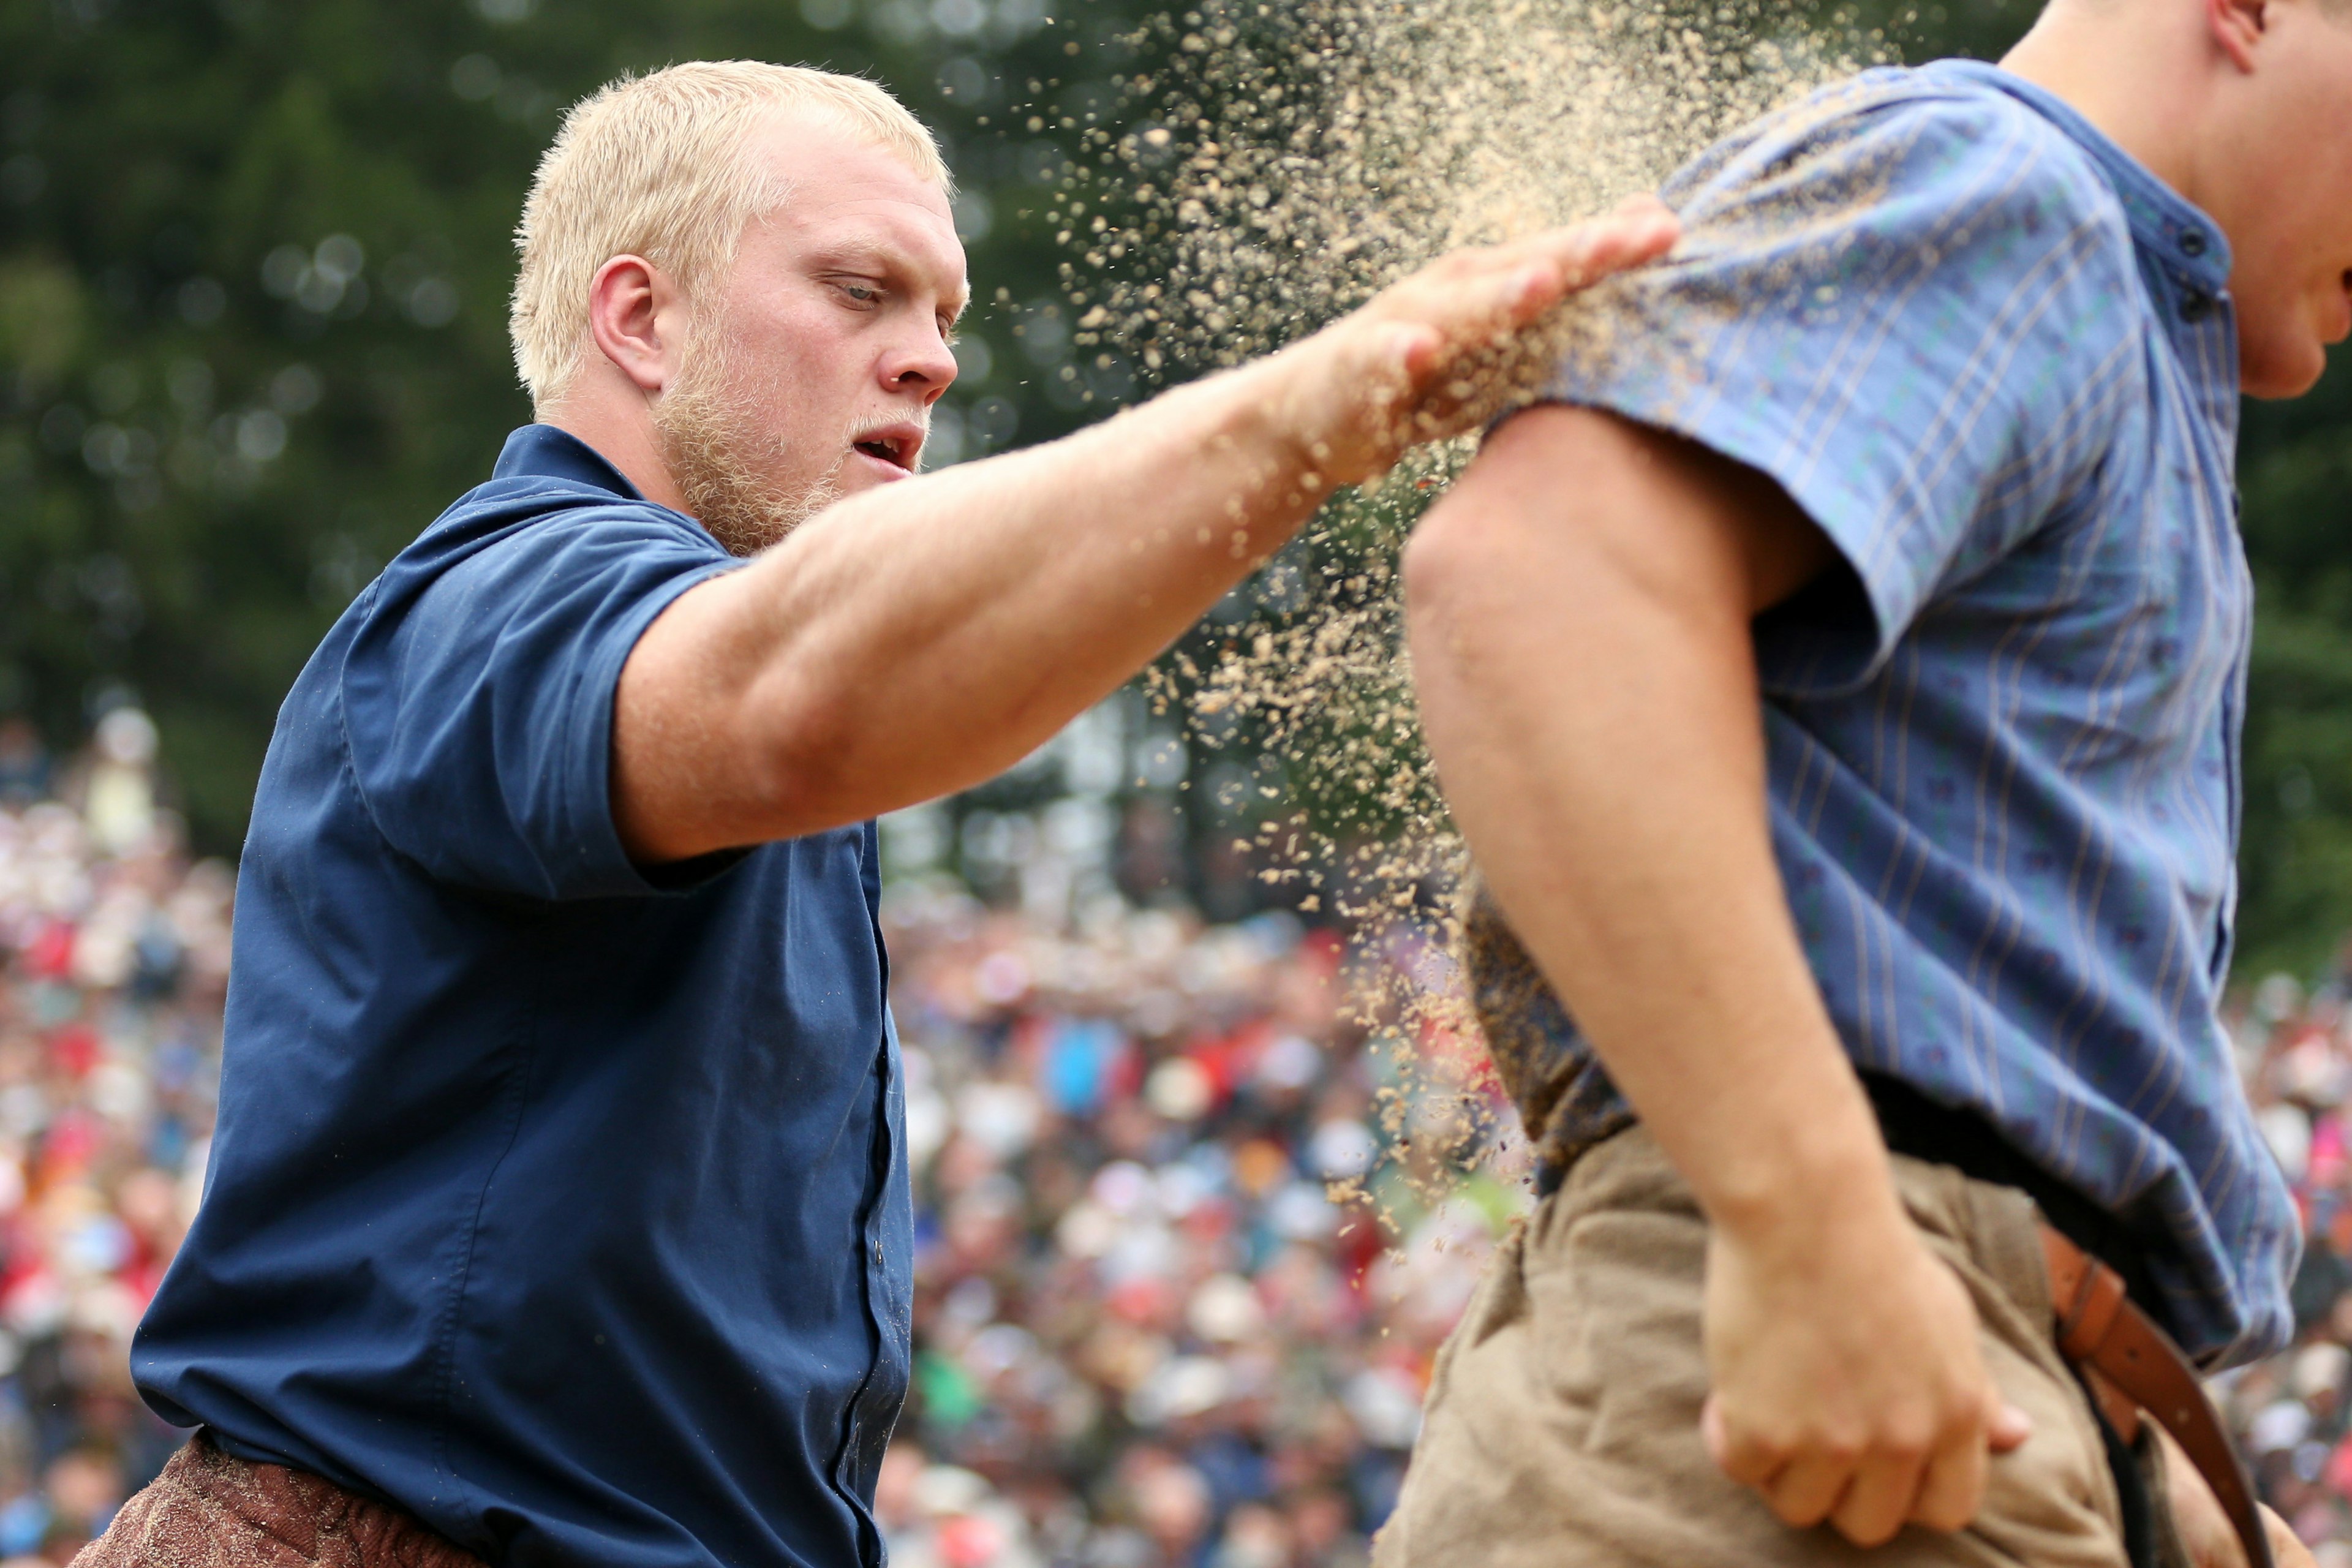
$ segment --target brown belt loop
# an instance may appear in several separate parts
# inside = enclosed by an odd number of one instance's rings
[[[2135,1433],[2137,1411],[2143,1411],[2168,1432],[2209,1485],[2241,1539],[2250,1568],[2275,1568],[2252,1480],[2187,1356],[2141,1309],[2128,1300],[2121,1276],[2045,1223],[2041,1227],[2057,1321],[2057,1341],[2063,1355],[2086,1372],[2105,1413],[2127,1441]],[[2137,1408],[2119,1410],[2114,1394]]]

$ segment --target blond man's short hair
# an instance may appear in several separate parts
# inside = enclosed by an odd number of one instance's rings
[[[951,178],[932,133],[885,89],[868,80],[812,68],[751,61],[690,62],[614,82],[571,108],[538,170],[516,235],[520,259],[509,322],[517,366],[538,407],[562,397],[586,351],[589,289],[598,269],[614,256],[637,255],[663,269],[690,298],[728,271],[745,226],[781,206],[791,195],[773,176],[750,166],[746,144],[755,126],[780,109],[812,111],[902,159],[921,177],[951,191]]]

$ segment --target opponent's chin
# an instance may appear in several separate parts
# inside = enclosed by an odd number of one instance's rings
[[[2327,345],[2344,340],[2344,327],[2352,327],[2352,313],[2332,300],[2288,321],[2246,321],[2241,345],[2242,383],[2244,395],[2261,400],[2290,399],[2303,395],[2315,385],[2327,367]]]

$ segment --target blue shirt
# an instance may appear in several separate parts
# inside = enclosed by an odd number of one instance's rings
[[[1758,622],[1773,841],[1794,918],[1829,1010],[1854,1061],[1988,1121],[2017,1151],[2145,1238],[2164,1314],[2193,1352],[2241,1358],[2284,1342],[2299,1234],[2290,1195],[2252,1120],[2215,1008],[2230,956],[2250,582],[2236,530],[2233,467],[2239,372],[2226,241],[2213,224],[2056,99],[1989,66],[1950,62],[1864,74],[1749,127],[1683,169],[1665,192],[1688,231],[1670,262],[1607,287],[1580,319],[1550,394],[1676,432],[1775,478],[1835,545],[1845,569]],[[1549,994],[1510,947],[1474,966],[1503,1074],[1555,1165],[1632,1116]]]
[[[299,1468],[397,1505],[492,1563],[620,1568],[879,1563],[869,1507],[878,1460],[907,1387],[912,1232],[897,1043],[887,1016],[873,829],[853,826],[646,877],[623,851],[607,806],[614,689],[638,635],[680,593],[737,564],[691,520],[646,501],[589,447],[540,426],[511,437],[492,479],[457,502],[337,622],[287,699],[265,763],[239,877],[218,1129],[199,1214],[135,1340],[132,1370],[148,1403],[175,1424],[204,1423],[230,1452]]]

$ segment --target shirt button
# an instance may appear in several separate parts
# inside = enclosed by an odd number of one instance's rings
[[[2193,258],[2202,257],[2208,249],[2208,240],[2201,231],[2192,229],[2182,232],[2178,244],[2182,253]]]
[[[2193,292],[2187,295],[2180,303],[2179,313],[2182,320],[2192,325],[2202,322],[2212,314],[2216,302],[2211,296],[2201,292]]]

